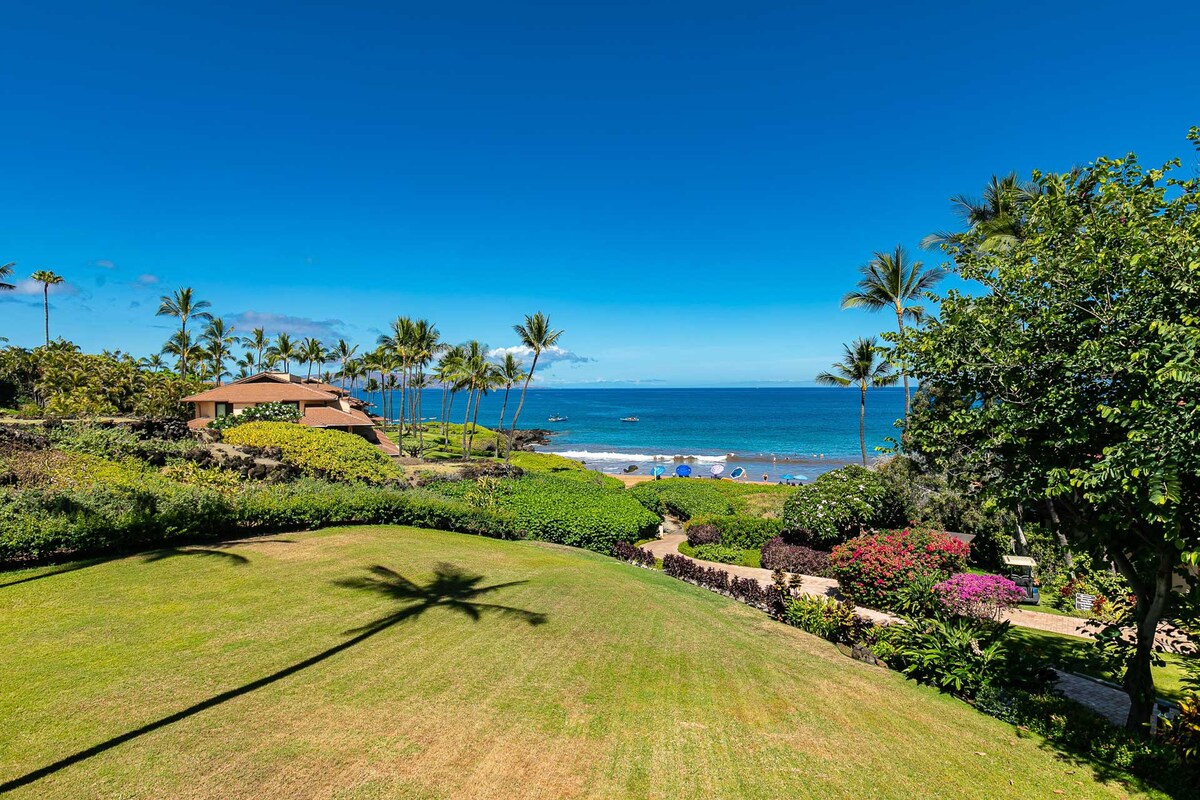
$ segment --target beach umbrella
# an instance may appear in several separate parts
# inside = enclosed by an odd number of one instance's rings
[[[725,466],[722,464],[714,464],[710,469],[710,475],[715,478],[719,476],[724,472]]]
[[[802,481],[809,480],[808,476],[805,476],[801,474],[796,474],[792,477],[796,480]]]
[[[656,478],[663,475],[666,471],[666,466],[659,465],[652,468],[651,474]]]
[[[686,464],[681,464],[676,467],[675,474],[678,477],[685,478],[690,476],[692,471],[690,466]]]
[[[744,477],[746,473],[745,469],[741,467],[736,467],[730,474],[730,478],[735,480]]]
[[[795,476],[789,474],[785,474],[780,476],[780,480],[785,481],[790,481],[795,480]]]

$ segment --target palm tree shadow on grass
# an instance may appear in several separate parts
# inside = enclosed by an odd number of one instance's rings
[[[369,568],[370,576],[335,581],[335,585],[380,594],[405,606],[364,625],[345,632],[353,637],[315,655],[251,682],[222,693],[13,779],[0,784],[0,795],[22,787],[130,741],[257,690],[326,660],[402,622],[419,617],[430,609],[441,607],[462,613],[477,623],[486,613],[515,618],[534,626],[547,622],[546,614],[503,605],[475,602],[478,597],[525,583],[517,581],[481,586],[484,576],[472,575],[453,565],[443,563],[436,566],[434,577],[426,584],[420,585],[386,567],[377,565]]]
[[[220,549],[189,547],[185,548],[173,547],[166,547],[139,554],[143,563],[151,563],[179,556],[196,556],[221,558],[233,565],[239,566],[250,562],[245,556]],[[81,570],[127,557],[123,552],[112,555],[82,560],[62,565],[38,574],[0,583],[0,588],[5,588]],[[281,542],[290,542],[290,540],[270,540]]]

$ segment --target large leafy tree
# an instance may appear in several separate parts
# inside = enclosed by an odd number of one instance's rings
[[[902,341],[906,331],[906,320],[917,322],[924,316],[925,310],[919,301],[945,276],[946,271],[939,267],[926,268],[922,262],[912,260],[901,246],[897,245],[892,253],[876,252],[870,261],[859,269],[862,275],[855,290],[845,295],[842,302],[842,308],[864,308],[872,311],[889,310],[895,312],[898,336]],[[911,398],[908,374],[901,365],[907,412],[911,404]]]
[[[940,318],[909,337],[906,356],[922,388],[904,433],[907,448],[949,470],[986,476],[982,490],[1038,513],[1077,547],[1110,560],[1128,581],[1135,596],[1136,645],[1130,652],[1122,681],[1132,701],[1127,724],[1137,729],[1149,722],[1155,695],[1151,667],[1154,636],[1172,590],[1172,575],[1182,563],[1196,563],[1200,540],[1200,374],[1196,366],[1200,332],[1200,181],[1172,177],[1177,161],[1162,169],[1143,169],[1132,155],[1122,159],[1101,159],[1086,169],[1058,176],[1034,175],[1035,181],[1054,190],[1038,193],[1026,206],[1022,237],[1001,249],[983,247],[989,233],[974,229],[946,246],[961,277],[982,285],[982,293],[949,292],[941,302]]]
[[[50,286],[64,284],[64,278],[56,273],[46,270],[37,270],[31,276],[32,280],[42,284],[43,288],[44,312],[45,336],[45,341],[48,346],[50,342],[49,327],[49,318],[48,295]]]
[[[867,455],[865,441],[865,408],[868,389],[894,385],[900,377],[891,371],[891,366],[886,359],[881,359],[876,339],[858,338],[849,345],[845,345],[843,360],[831,365],[832,372],[826,371],[819,373],[814,380],[821,385],[843,387],[857,387],[860,391],[860,446],[863,465],[867,465]]]
[[[207,321],[212,319],[212,314],[206,310],[212,307],[209,301],[195,299],[192,287],[181,287],[171,295],[161,297],[157,316],[172,316],[180,320],[180,335],[177,341],[182,344],[186,340],[190,345],[190,340],[187,334],[187,323],[192,319]],[[183,348],[183,354],[180,359],[180,376],[187,377],[190,348]]]

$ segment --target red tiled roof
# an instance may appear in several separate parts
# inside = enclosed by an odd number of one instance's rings
[[[201,417],[192,419],[187,422],[187,427],[190,429],[199,429],[204,427],[214,419],[210,417]]]
[[[193,402],[209,401],[239,403],[291,402],[306,401],[313,402],[322,401],[326,402],[336,400],[336,395],[300,384],[277,381],[265,381],[250,383],[234,383],[216,387],[200,393],[183,398],[183,402]]]
[[[308,407],[300,420],[301,424],[311,427],[349,427],[372,426],[373,424],[369,418],[360,411],[354,410],[347,412],[332,407]]]

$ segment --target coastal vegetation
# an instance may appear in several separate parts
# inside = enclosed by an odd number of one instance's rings
[[[819,385],[842,387],[857,387],[860,392],[859,435],[863,467],[867,465],[865,429],[866,398],[868,389],[890,386],[897,382],[899,375],[892,372],[892,365],[880,356],[875,338],[858,338],[852,344],[844,346],[844,359],[831,365],[832,372],[824,371],[815,376],[815,382]]]

